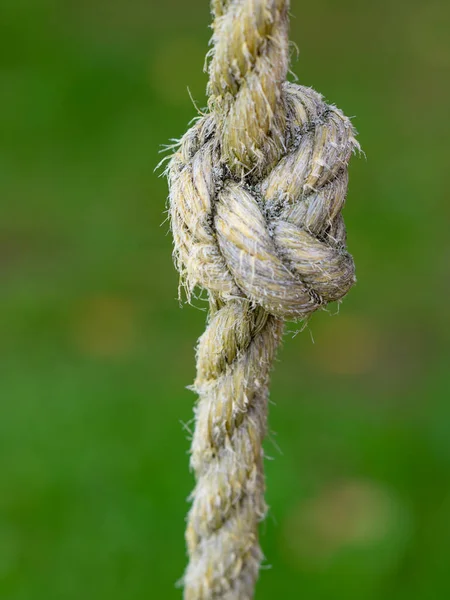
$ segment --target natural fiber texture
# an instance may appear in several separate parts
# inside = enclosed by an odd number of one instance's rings
[[[334,106],[327,105],[316,91],[285,82],[288,66],[288,0],[213,0],[213,47],[209,70],[209,112],[186,133],[169,164],[170,207],[176,262],[189,295],[196,285],[208,291],[210,303],[209,324],[198,345],[195,389],[199,396],[191,459],[196,478],[186,536],[190,561],[184,579],[186,600],[251,600],[262,556],[258,541],[258,523],[265,515],[262,441],[265,436],[269,373],[286,319],[303,319],[327,303],[341,299],[354,283],[354,262],[345,249],[345,228],[341,213],[347,189],[347,166],[352,150],[357,147],[351,122]]]

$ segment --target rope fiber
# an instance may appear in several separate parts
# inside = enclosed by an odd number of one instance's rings
[[[209,63],[208,110],[183,137],[168,166],[170,211],[176,264],[189,296],[197,285],[208,292],[210,307],[207,329],[198,342],[195,389],[199,397],[195,410],[196,422],[191,451],[191,465],[196,477],[186,534],[189,562],[184,578],[184,600],[252,600],[262,555],[258,539],[258,524],[266,514],[262,443],[266,430],[269,373],[282,335],[284,321],[304,319],[316,310],[343,297],[355,281],[353,260],[346,250],[346,232],[341,213],[347,190],[347,166],[353,150],[359,148],[351,122],[334,106],[326,104],[321,95],[311,89],[286,82],[288,67],[288,0],[213,0],[213,46]]]

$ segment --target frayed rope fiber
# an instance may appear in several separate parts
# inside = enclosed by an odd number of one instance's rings
[[[262,442],[266,431],[269,371],[282,336],[283,321],[305,319],[314,311],[343,297],[354,283],[354,263],[345,246],[346,234],[341,212],[347,191],[347,165],[353,150],[358,148],[351,123],[336,106],[327,105],[318,92],[285,81],[288,68],[288,0],[212,0],[213,40],[209,66],[209,111],[185,134],[169,164],[170,211],[175,250],[175,260],[188,294],[197,286],[208,291],[210,310],[207,328],[197,347],[197,375],[194,388],[200,398],[196,407],[196,426],[192,441],[191,462],[196,478],[186,536],[190,561],[184,577],[184,600],[248,600],[254,597],[254,588],[262,556],[258,540],[258,524],[265,516]]]

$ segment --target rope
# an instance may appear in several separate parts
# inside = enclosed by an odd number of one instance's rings
[[[208,291],[210,312],[207,328],[199,341],[197,352],[197,376],[193,387],[199,396],[190,460],[196,479],[186,536],[190,561],[184,577],[185,600],[251,600],[262,556],[258,540],[258,524],[265,516],[263,460],[262,444],[266,429],[269,374],[282,333],[284,319],[303,319],[327,303],[341,299],[354,283],[354,262],[345,249],[346,233],[341,213],[347,190],[347,165],[353,150],[358,147],[350,121],[336,107],[327,105],[315,90],[285,82],[288,66],[288,0],[213,0],[213,46],[209,68],[209,111],[184,136],[169,165],[170,208],[176,263],[189,296],[196,285]]]

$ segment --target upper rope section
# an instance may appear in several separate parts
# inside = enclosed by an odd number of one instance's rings
[[[285,82],[288,69],[288,0],[213,0],[213,45],[209,67],[209,112],[187,132],[169,166],[171,213],[177,264],[189,293],[196,285],[205,288],[216,298],[225,301],[238,297],[246,297],[275,316],[285,319],[303,318],[318,308],[345,295],[355,281],[353,260],[345,250],[346,236],[341,211],[345,200],[348,180],[347,167],[352,151],[359,147],[350,120],[336,107],[325,103],[321,95],[309,88]]]
[[[288,0],[213,0],[212,9],[214,18],[212,59],[209,66],[209,108],[215,117],[222,148],[221,157],[234,175],[243,175],[251,172],[258,178],[281,157],[286,147],[286,119],[282,85],[286,79],[288,67]]]

